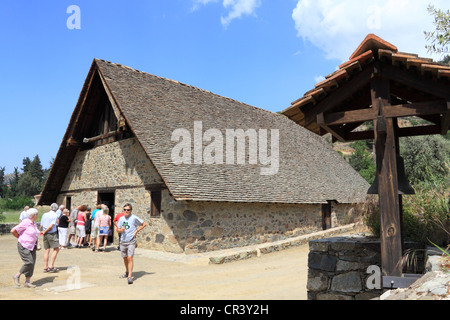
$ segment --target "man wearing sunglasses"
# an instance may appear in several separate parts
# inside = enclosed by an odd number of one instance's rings
[[[127,278],[129,284],[133,283],[132,273],[133,269],[133,261],[134,253],[136,246],[136,237],[137,233],[143,229],[147,225],[144,221],[138,217],[132,214],[132,205],[128,203],[124,205],[124,214],[118,221],[117,226],[117,230],[120,235],[120,249],[123,260],[124,258],[124,263],[126,271],[120,278]]]

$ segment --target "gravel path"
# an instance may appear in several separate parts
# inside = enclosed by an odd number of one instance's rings
[[[118,279],[124,271],[123,261],[118,250],[110,246],[105,253],[95,253],[86,248],[80,249],[73,248],[60,251],[55,264],[61,270],[57,273],[44,273],[43,250],[37,252],[37,261],[32,281],[36,287],[31,289],[22,287],[18,288],[14,286],[12,277],[20,268],[22,263],[17,251],[17,240],[11,235],[1,235],[0,240],[0,300],[19,299],[61,299],[78,300],[105,299],[112,300],[121,299],[172,300],[307,300],[306,293],[308,244],[244,260],[221,264],[208,264],[208,260],[197,256],[173,255],[137,248],[133,275],[135,279],[133,285],[128,285],[126,279]],[[23,275],[21,281],[22,285],[24,281]]]

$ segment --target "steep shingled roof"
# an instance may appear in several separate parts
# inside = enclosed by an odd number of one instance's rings
[[[299,126],[284,116],[261,109],[187,85],[139,71],[111,62],[95,59],[91,68],[95,68],[101,73],[117,105],[137,139],[161,176],[174,198],[179,200],[249,202],[308,203],[324,203],[328,200],[336,200],[342,203],[351,203],[363,198],[369,186],[365,180],[322,138]],[[225,138],[225,129],[267,129],[270,137],[270,129],[279,129],[279,171],[273,175],[261,175],[261,165],[257,164],[212,164],[174,164],[171,159],[171,152],[176,143],[171,140],[173,131],[180,128],[188,129],[193,138],[194,121],[202,121],[203,131],[214,128],[220,130]]]

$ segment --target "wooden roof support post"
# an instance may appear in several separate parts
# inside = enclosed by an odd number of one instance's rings
[[[389,108],[390,104],[390,95],[389,80],[380,78],[376,73],[372,80],[371,85],[372,104],[378,107],[379,112],[377,118],[374,122],[376,156],[378,185],[379,203],[381,226],[381,255],[382,273],[386,276],[401,276],[402,270],[397,265],[402,257],[401,225],[399,205],[397,172],[396,155],[397,143],[395,126],[394,124],[395,118],[386,118],[383,114],[383,108]]]

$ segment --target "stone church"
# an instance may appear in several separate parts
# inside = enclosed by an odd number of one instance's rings
[[[121,211],[126,202],[133,204],[133,213],[145,220],[148,225],[138,236],[139,247],[178,253],[195,253],[270,242],[346,224],[353,219],[353,205],[364,200],[369,184],[321,137],[300,126],[285,116],[264,110],[175,81],[159,77],[115,63],[94,59],[88,74],[39,201],[40,206],[56,202],[70,208],[83,204],[94,206],[98,203],[108,203],[112,217]],[[111,240],[116,241],[118,236],[114,232]]]

